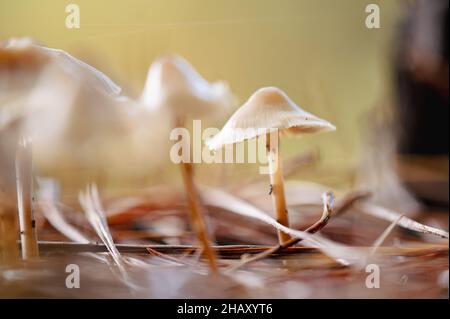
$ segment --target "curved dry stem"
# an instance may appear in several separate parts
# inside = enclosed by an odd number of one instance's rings
[[[314,224],[307,229],[305,232],[314,233],[320,230],[326,226],[331,216],[337,216],[345,212],[357,202],[369,197],[371,193],[359,191],[356,191],[349,194],[339,203],[335,209],[333,209],[334,203],[334,195],[330,192],[323,194],[323,203],[324,207],[321,218]],[[293,238],[285,243],[268,249],[258,254],[251,258],[244,260],[236,265],[230,267],[225,271],[230,272],[242,267],[252,262],[260,260],[272,255],[282,250],[290,247],[300,242],[303,239],[297,238]]]
[[[323,194],[323,203],[324,207],[321,218],[315,223],[305,231],[309,233],[314,233],[320,230],[325,227],[329,220],[332,214],[334,206],[334,196],[332,192],[328,192]],[[303,239],[297,238],[293,238],[277,246],[275,246],[251,258],[246,259],[235,265],[227,269],[227,272],[230,272],[249,264],[251,262],[257,261],[267,257],[279,251],[299,243]]]

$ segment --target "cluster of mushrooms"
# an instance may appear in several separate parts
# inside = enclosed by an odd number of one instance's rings
[[[217,150],[223,147],[266,135],[266,148],[269,164],[270,184],[277,221],[283,225],[289,227],[288,211],[285,198],[282,165],[279,150],[279,136],[286,134],[302,134],[336,130],[332,124],[305,111],[296,104],[281,89],[274,87],[264,87],[256,91],[229,119],[219,133],[205,143],[212,150]],[[172,55],[162,57],[156,60],[150,69],[143,97],[147,105],[154,107],[172,107],[180,117],[176,123],[183,126],[186,115],[186,110],[194,110],[190,115],[207,113],[204,109],[217,112],[216,108],[222,106],[217,101],[218,95],[217,86],[208,84],[185,60],[178,56]],[[192,223],[202,247],[212,269],[217,269],[214,253],[210,245],[210,240],[205,226],[204,215],[205,210],[201,204],[201,199],[193,179],[193,173],[192,160],[181,163],[182,174],[190,210]],[[282,244],[290,240],[290,235],[278,230],[279,243]]]
[[[27,59],[51,60],[71,79],[81,74],[82,82],[78,85],[94,88],[102,93],[95,95],[96,100],[86,112],[100,114],[101,120],[92,123],[93,134],[107,121],[101,107],[106,104],[117,117],[110,121],[123,125],[125,118],[132,118],[130,131],[140,118],[152,118],[152,125],[166,124],[170,127],[185,127],[189,119],[201,119],[207,116],[221,114],[232,105],[234,100],[226,84],[222,82],[209,83],[185,60],[177,55],[167,54],[156,59],[149,69],[146,83],[141,97],[136,100],[120,95],[120,88],[101,72],[62,51],[43,47],[23,39],[13,41],[0,49],[0,60],[13,59],[14,55],[31,55]],[[335,130],[332,124],[305,111],[292,101],[282,90],[275,87],[265,87],[257,90],[228,120],[218,134],[206,142],[210,150],[218,150],[225,146],[243,142],[255,138],[266,138],[266,148],[269,166],[270,188],[277,220],[280,224],[289,227],[288,211],[284,193],[282,163],[279,150],[279,139],[281,135],[288,134],[298,135]],[[195,231],[211,269],[217,270],[216,258],[207,229],[205,221],[206,211],[194,179],[194,168],[191,160],[179,162],[189,207],[192,227]],[[29,103],[22,103],[23,113],[8,112],[8,108],[0,107],[0,133],[4,134],[5,127],[11,126],[22,115],[25,119],[17,136],[33,135],[28,115],[34,112]],[[280,244],[287,242],[291,238],[285,232],[277,231]],[[56,96],[58,89],[57,85],[54,89],[38,93],[44,96]],[[69,146],[76,151],[82,152],[83,148],[80,143]],[[52,105],[49,114],[54,114],[60,105]],[[43,137],[39,130],[33,137],[33,141]],[[48,100],[48,104],[59,103],[58,97]],[[37,105],[36,109],[41,110],[47,106]],[[77,117],[79,121],[87,121],[90,119]],[[40,124],[45,126],[44,119],[40,118]],[[81,142],[85,143],[88,137],[84,136]],[[160,152],[154,147],[151,152]],[[69,90],[66,94],[76,94]],[[159,136],[160,140],[168,136]],[[35,101],[28,96],[28,101]]]

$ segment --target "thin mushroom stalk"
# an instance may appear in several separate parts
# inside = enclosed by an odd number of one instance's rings
[[[193,178],[193,167],[191,163],[185,163],[181,162],[180,165],[188,202],[190,213],[190,220],[199,241],[202,247],[204,253],[207,258],[210,267],[213,271],[217,271],[217,265],[215,253],[211,246],[210,240],[208,235],[203,213],[204,209],[201,203],[199,194]]]
[[[150,67],[143,93],[140,100],[147,110],[168,109],[176,126],[185,128],[187,118],[202,118],[207,116],[220,114],[234,100],[226,84],[222,82],[210,83],[203,78],[188,62],[179,56],[171,54],[167,54],[156,59]],[[204,218],[205,209],[202,205],[200,195],[194,181],[193,174],[193,165],[190,157],[187,164],[184,157],[180,164],[190,212],[192,227],[196,233],[210,267],[213,271],[217,271],[217,265],[214,251],[211,247]],[[190,145],[183,145],[183,149],[190,149]],[[187,144],[184,138],[182,142]]]
[[[270,192],[272,196],[276,214],[277,221],[284,226],[289,227],[289,223],[288,212],[285,198],[284,187],[284,181],[282,169],[282,163],[279,152],[279,134],[277,129],[276,131],[266,134],[266,147],[268,158],[270,176],[271,190]],[[282,244],[290,240],[292,238],[287,234],[279,230],[278,231],[278,235],[279,243]]]
[[[32,148],[30,141],[23,139],[18,144],[16,155],[16,175],[17,193],[18,209],[20,233],[21,242],[22,258],[25,260],[36,258],[39,256],[37,240],[36,225],[32,209],[32,202],[33,198],[32,191]]]
[[[212,271],[216,272],[218,268],[217,267],[216,254],[212,248],[210,238],[209,238],[205,220],[204,218],[205,214],[205,209],[201,202],[199,192],[194,180],[194,168],[190,157],[188,162],[182,161],[180,163],[180,167],[190,213],[190,218],[191,224],[204,253],[208,261],[209,266]],[[179,117],[178,121],[179,127],[184,127],[185,120]],[[183,150],[191,145],[184,145]],[[188,144],[184,139],[182,142]]]
[[[250,96],[248,100],[228,119],[221,131],[206,143],[211,150],[216,150],[225,146],[239,143],[265,135],[266,139],[266,150],[268,155],[271,191],[276,212],[276,217],[279,224],[288,227],[289,223],[284,191],[282,165],[279,150],[279,133],[286,133],[299,135],[336,130],[335,126],[328,122],[302,109],[297,105],[281,90],[275,87],[266,87],[258,90]],[[278,231],[279,242],[282,244],[290,240],[290,235]]]

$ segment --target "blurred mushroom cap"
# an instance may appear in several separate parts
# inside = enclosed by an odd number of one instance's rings
[[[276,129],[283,133],[302,134],[336,130],[334,125],[307,112],[302,109],[297,105],[281,90],[275,87],[266,87],[258,90],[233,114],[219,133],[210,140],[206,142],[210,149],[218,149],[225,145],[237,143],[265,134]]]
[[[68,53],[60,49],[50,48],[36,44],[29,38],[13,38],[8,41],[3,48],[0,46],[0,69],[5,68],[13,69],[15,67],[25,67],[31,70],[40,69],[48,63],[55,63],[66,72],[80,80],[88,83],[94,88],[99,90],[106,94],[116,96],[120,94],[121,88],[103,73],[90,65],[74,57]]]
[[[167,137],[170,130],[171,115],[163,110],[152,111],[144,108],[137,101],[117,94],[121,90],[100,71],[58,50],[29,45],[26,41],[18,41],[0,49],[0,168],[4,174],[0,178],[0,185],[8,185],[14,182],[14,149],[18,139],[22,136],[32,138],[34,161],[41,174],[52,176],[73,173],[72,179],[82,178],[83,172],[95,172],[105,171],[104,176],[123,179],[134,176],[142,176],[144,171],[151,175],[152,170],[165,162],[168,149]],[[154,152],[155,147],[161,152]]]
[[[233,103],[234,99],[226,83],[221,81],[210,83],[203,78],[187,61],[179,56],[172,54],[166,54],[156,59],[150,67],[148,74],[146,83],[141,98],[141,103],[150,109],[169,108],[175,115],[183,118],[190,117],[201,117],[214,114],[221,113],[225,110]]]

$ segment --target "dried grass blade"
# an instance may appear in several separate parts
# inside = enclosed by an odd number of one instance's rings
[[[115,263],[121,272],[125,273],[125,263],[123,258],[120,253],[117,249],[113,241],[111,234],[107,225],[104,213],[99,202],[98,192],[95,185],[87,186],[86,192],[80,192],[79,197],[79,201],[82,207],[89,222],[105,245],[110,253]]]
[[[436,228],[425,225],[415,221],[405,216],[398,221],[399,226],[407,229],[422,233],[435,235],[444,238],[448,239],[450,235],[446,231]],[[401,216],[399,213],[392,211],[383,207],[368,203],[363,203],[358,206],[359,210],[364,213],[372,216],[378,218],[392,222]]]
[[[369,256],[373,256],[377,250],[383,243],[399,222],[404,216],[402,215],[400,215],[397,219],[393,221],[373,243],[371,251],[370,250]]]
[[[75,242],[80,243],[90,243],[89,238],[84,235],[77,229],[70,224],[69,224],[55,204],[56,194],[56,187],[53,181],[49,179],[38,178],[39,188],[38,195],[39,201],[39,205],[44,216],[54,228],[69,239]]]
[[[314,233],[318,231],[324,227],[328,222],[332,214],[334,207],[334,197],[333,193],[329,192],[322,195],[323,201],[323,212],[321,218],[315,223],[305,231],[309,233]],[[232,266],[227,269],[230,272],[235,270],[250,263],[267,257],[276,252],[294,245],[302,240],[299,238],[291,238],[290,240],[280,245],[271,248],[250,258],[246,259],[242,261],[236,265]]]
[[[364,256],[358,249],[343,245],[330,240],[318,235],[314,235],[301,231],[289,228],[282,225],[263,211],[235,196],[218,189],[208,187],[204,187],[203,192],[205,201],[210,205],[222,208],[228,211],[266,223],[281,231],[286,233],[294,237],[302,239],[302,244],[307,247],[319,248],[324,253],[338,262],[345,265],[362,262]]]

